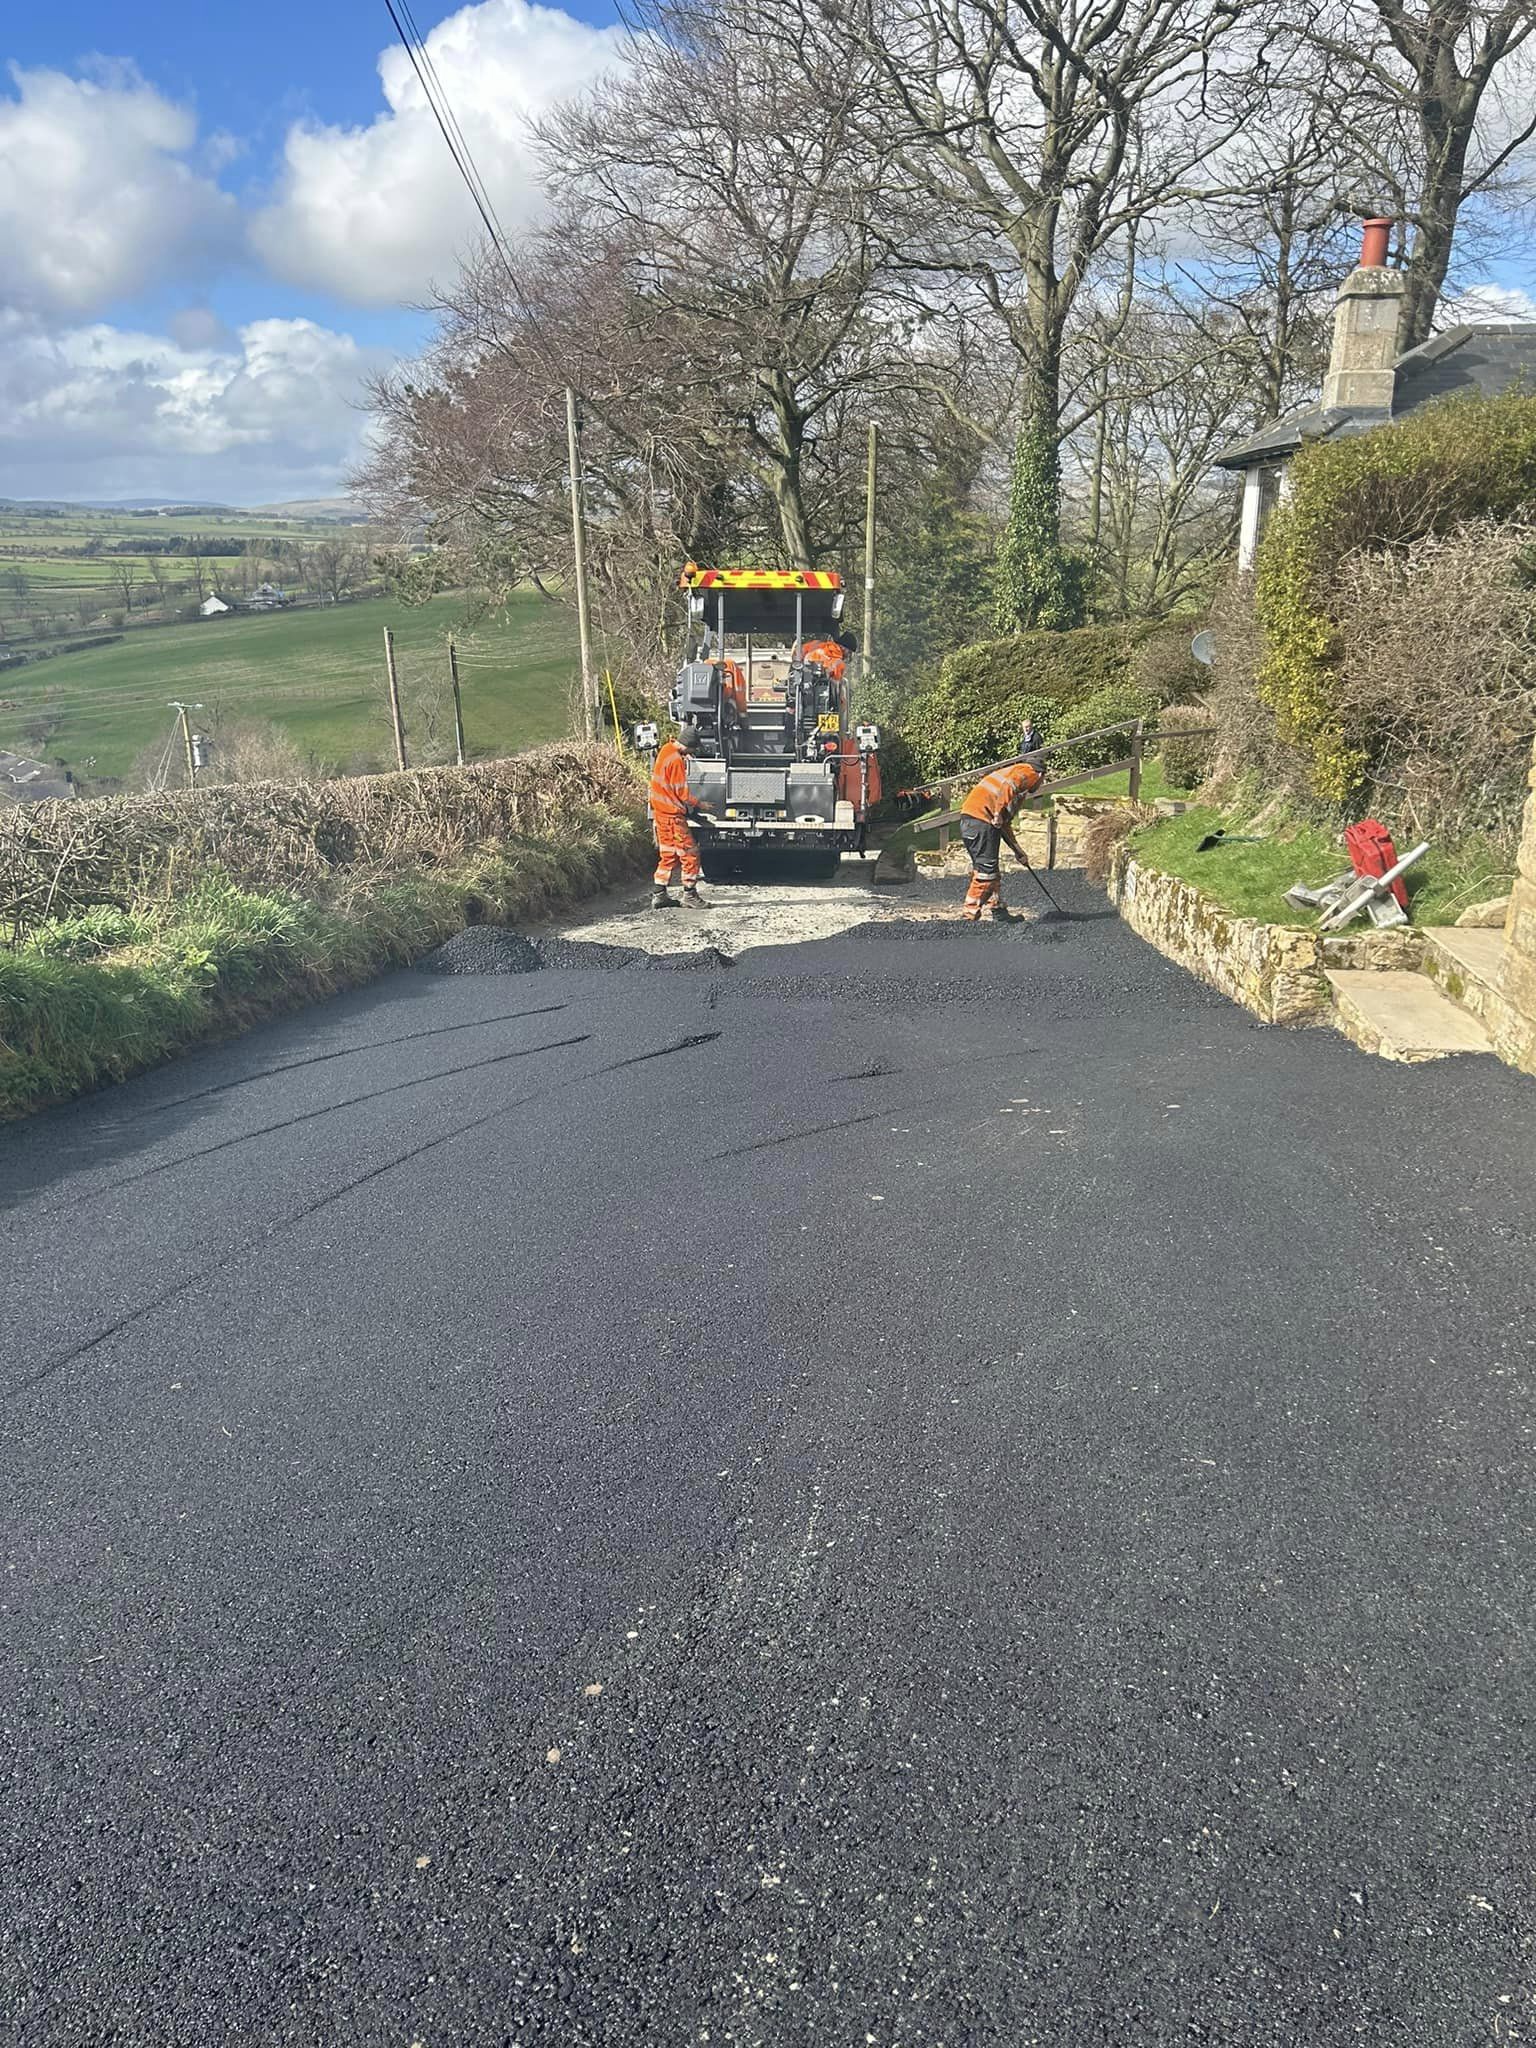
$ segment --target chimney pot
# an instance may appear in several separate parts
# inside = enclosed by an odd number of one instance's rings
[[[1390,235],[1393,223],[1389,218],[1378,217],[1364,220],[1362,244],[1359,267],[1370,269],[1386,267]]]
[[[1360,263],[1343,284],[1336,305],[1333,342],[1321,399],[1325,409],[1390,414],[1393,405],[1399,328],[1406,281],[1402,272],[1388,267],[1385,260],[1392,222],[1382,217],[1366,221]]]

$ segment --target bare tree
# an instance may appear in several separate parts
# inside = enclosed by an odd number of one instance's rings
[[[622,73],[546,126],[545,137],[557,177],[619,229],[633,250],[645,295],[711,344],[706,355],[676,364],[679,385],[703,375],[723,429],[734,432],[773,500],[782,552],[793,563],[818,560],[816,445],[822,417],[843,395],[874,386],[891,364],[891,336],[870,304],[875,258],[873,175],[879,162],[863,144],[856,102],[869,91],[867,70],[845,59],[823,64],[808,44],[792,69],[731,5],[713,13],[670,0],[643,0]],[[719,374],[725,360],[738,366],[728,379]]]
[[[1073,311],[1102,258],[1130,227],[1185,197],[1200,167],[1243,123],[1236,69],[1218,77],[1248,0],[870,0],[763,0],[785,54],[820,38],[868,71],[878,88],[865,129],[866,146],[885,155],[892,259],[907,268],[968,279],[1012,341],[1020,365],[1020,443],[1056,450],[1063,433],[1063,356]],[[1254,76],[1252,39],[1241,53],[1245,73]]]
[[[316,588],[333,603],[339,602],[355,588],[367,565],[358,549],[349,542],[338,539],[328,539],[317,543],[308,553],[308,570]]]
[[[1303,15],[1302,34],[1322,59],[1314,83],[1333,130],[1374,188],[1365,201],[1389,209],[1408,224],[1407,285],[1401,328],[1402,347],[1414,347],[1429,338],[1469,201],[1495,199],[1519,167],[1522,154],[1536,136],[1536,97],[1533,93],[1536,14],[1530,0],[1322,0]]]
[[[132,596],[137,580],[136,566],[132,558],[123,558],[113,563],[111,579],[120,595],[125,612],[131,610]]]
[[[1256,352],[1252,338],[1237,321],[1211,318],[1203,306],[1192,312],[1170,295],[1156,297],[1149,291],[1120,332],[1095,437],[1100,500],[1097,556],[1102,584],[1101,609],[1123,617],[1157,617],[1207,593],[1217,564],[1227,555],[1234,536],[1234,507],[1211,471],[1213,454],[1254,421]]]
[[[168,574],[163,559],[156,555],[145,555],[144,566],[154,589],[156,603],[162,606],[166,603],[170,588]]]

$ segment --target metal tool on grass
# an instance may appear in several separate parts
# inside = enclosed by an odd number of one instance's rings
[[[1262,843],[1264,834],[1231,835],[1223,828],[1218,828],[1204,835],[1197,843],[1194,849],[1196,853],[1204,852],[1220,846],[1247,843]]]
[[[1393,886],[1429,849],[1424,841],[1380,875],[1363,874],[1352,870],[1315,889],[1298,883],[1285,893],[1286,900],[1298,907],[1316,907],[1324,912],[1317,929],[1326,932],[1339,931],[1363,910],[1376,928],[1390,928],[1406,924],[1409,918],[1396,897]]]

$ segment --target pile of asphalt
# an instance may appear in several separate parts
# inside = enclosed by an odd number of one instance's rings
[[[417,972],[454,976],[473,975],[526,974],[544,969],[605,970],[715,971],[735,965],[730,957],[712,944],[687,953],[653,955],[640,948],[550,936],[532,939],[502,927],[484,925],[465,928],[416,963]]]
[[[479,925],[466,928],[415,963],[418,972],[440,975],[524,974],[539,971],[545,964],[534,944],[519,934],[499,926]]]

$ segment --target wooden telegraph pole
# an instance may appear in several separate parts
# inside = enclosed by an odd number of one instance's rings
[[[579,627],[583,728],[584,737],[590,742],[597,737],[598,717],[597,685],[592,659],[586,567],[583,488],[576,395],[569,385],[565,392],[566,402],[574,563]]]
[[[864,594],[862,656],[861,675],[867,677],[871,672],[874,657],[875,637],[874,593],[875,577],[877,458],[877,426],[871,421],[868,427],[864,575]]]
[[[456,764],[462,767],[465,763],[465,744],[461,697],[455,638],[450,635],[448,639],[448,656],[453,706]]]
[[[198,704],[188,704],[175,700],[172,706],[178,713],[184,749],[189,789],[197,787],[197,761],[189,715],[192,709],[201,708]]]
[[[389,701],[398,769],[404,772],[408,766],[404,731],[402,719],[392,630],[386,627],[384,631],[384,639]]]

